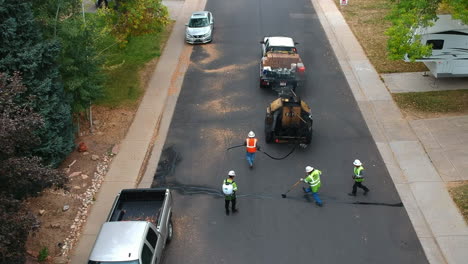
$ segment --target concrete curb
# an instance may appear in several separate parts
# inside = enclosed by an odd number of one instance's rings
[[[149,161],[148,167],[140,185],[149,187],[151,183],[147,177],[154,175],[159,158],[160,152],[165,139],[175,105],[181,86],[192,48],[185,44],[184,38],[185,30],[185,20],[192,12],[204,9],[207,0],[186,0],[183,5],[164,50],[159,60],[133,121],[125,138],[121,143],[120,151],[114,159],[106,176],[103,184],[91,209],[79,241],[71,256],[71,263],[87,263],[90,252],[102,224],[105,220],[117,193],[122,189],[129,188],[135,188],[144,169],[145,162]]]
[[[341,13],[332,0],[311,0],[314,7],[356,100],[401,198],[430,264],[443,263],[465,263],[468,258],[468,230],[463,219],[448,193],[445,184],[430,160],[412,128],[402,116],[400,111],[393,101],[392,97],[377,73],[365,55],[364,51],[348,26]]]

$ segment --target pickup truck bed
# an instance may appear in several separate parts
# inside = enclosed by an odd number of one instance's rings
[[[281,68],[285,68],[290,69],[292,63],[302,63],[302,62],[298,54],[294,54],[284,53],[286,54],[278,53],[274,53],[268,52],[264,58],[263,56],[262,66],[264,67],[268,66],[272,68],[272,69]]]
[[[156,224],[159,214],[164,202],[165,196],[165,191],[145,190],[123,190],[120,195],[119,199],[115,202],[114,207],[108,219],[108,222],[117,221],[148,221]]]
[[[173,228],[171,219],[172,213],[172,196],[170,190],[165,188],[152,188],[150,189],[126,189],[121,191],[116,198],[106,221],[102,226],[90,255],[88,264],[112,263],[121,264],[134,264],[143,263],[160,264],[166,244],[170,241],[173,235]]]

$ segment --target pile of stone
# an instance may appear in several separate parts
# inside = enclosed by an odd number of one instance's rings
[[[94,173],[91,185],[84,193],[75,197],[81,200],[81,205],[77,213],[73,223],[70,227],[70,232],[68,236],[64,241],[61,248],[61,256],[67,256],[78,240],[80,236],[83,227],[87,220],[88,215],[90,207],[95,201],[95,196],[99,190],[101,186],[109,167],[109,163],[111,162],[113,154],[109,155],[105,155],[102,159],[97,165],[96,170]]]

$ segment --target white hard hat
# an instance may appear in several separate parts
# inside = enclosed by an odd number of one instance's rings
[[[251,130],[248,134],[248,137],[252,138],[255,137],[255,133],[252,131]]]
[[[360,160],[356,159],[353,163],[353,165],[357,166],[361,166],[362,164]]]
[[[236,176],[235,172],[236,171],[232,170],[228,172],[228,175],[231,176]]]
[[[306,166],[308,167],[305,167],[305,171],[308,173],[312,172],[314,169],[314,168],[310,166]]]

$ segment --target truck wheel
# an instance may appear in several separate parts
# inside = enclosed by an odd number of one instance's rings
[[[166,241],[166,242],[168,245],[171,241],[173,237],[173,228],[172,219],[169,220],[168,229],[168,235]]]

